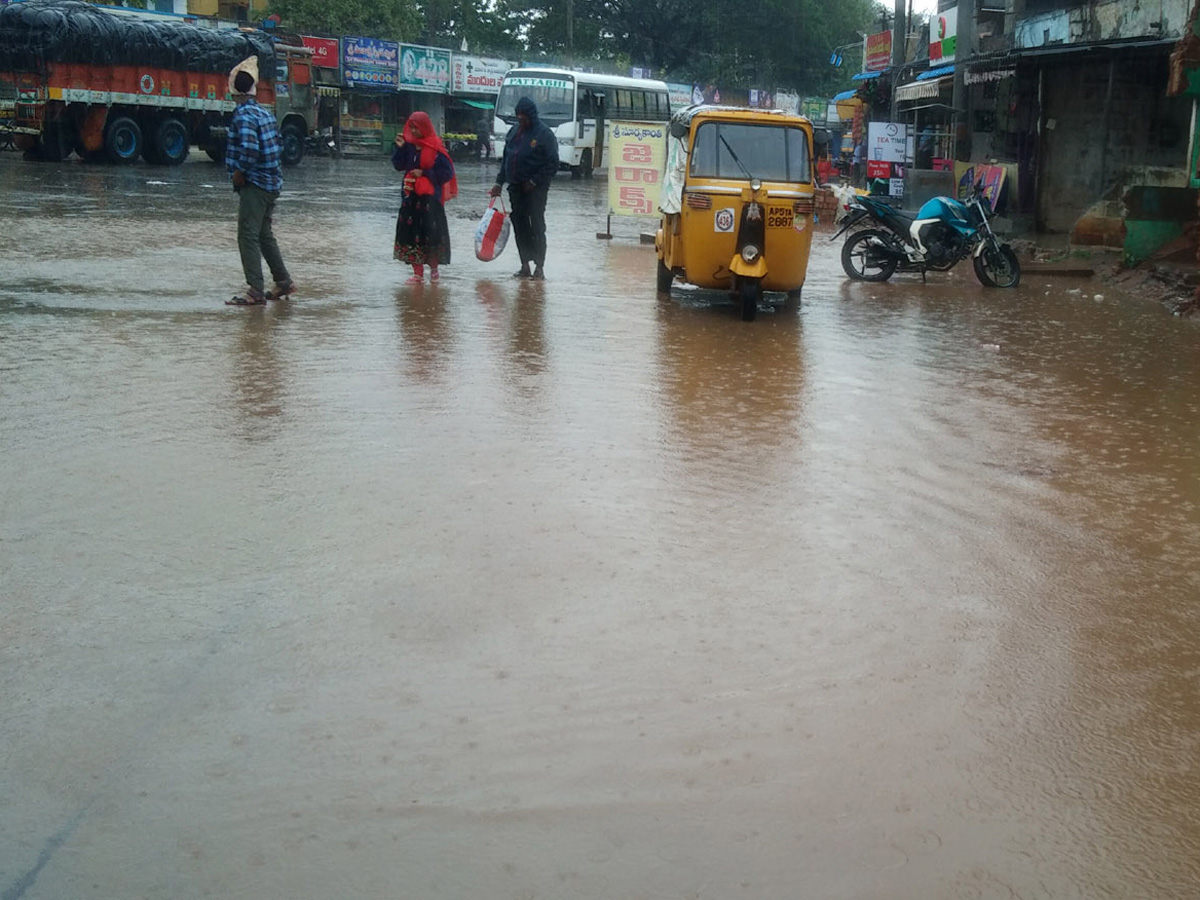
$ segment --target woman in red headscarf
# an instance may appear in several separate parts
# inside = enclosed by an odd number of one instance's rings
[[[429,265],[431,282],[439,279],[439,264],[449,264],[451,253],[444,203],[457,196],[457,184],[453,162],[427,114],[415,111],[408,119],[401,133],[397,135],[392,158],[393,167],[405,173],[402,204],[397,220],[394,250],[394,258],[412,266],[414,274],[407,280],[409,284],[423,283],[425,264]]]

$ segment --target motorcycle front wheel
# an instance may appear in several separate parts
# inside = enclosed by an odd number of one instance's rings
[[[891,252],[884,233],[876,229],[866,229],[851,234],[843,245],[841,259],[844,271],[851,279],[870,282],[880,282],[887,281],[897,269],[897,260]]]
[[[1015,254],[1008,244],[986,244],[980,254],[973,259],[974,270],[977,278],[985,287],[1014,288],[1020,283],[1021,270],[1019,262]]]

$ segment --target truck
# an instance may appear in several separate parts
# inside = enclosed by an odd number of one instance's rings
[[[218,29],[176,20],[158,20],[115,14],[79,0],[23,0],[0,7],[0,105],[11,105],[11,129],[17,146],[29,158],[61,162],[73,152],[85,159],[127,164],[141,157],[153,165],[181,165],[195,145],[215,161],[223,161],[228,126],[236,104],[230,92],[229,71],[252,55],[258,58],[257,102],[273,112],[279,125],[283,164],[296,166],[304,155],[306,137],[316,129],[317,97],[312,75],[312,52],[297,39],[294,45],[255,28]]]

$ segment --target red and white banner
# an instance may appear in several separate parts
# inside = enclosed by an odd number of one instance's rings
[[[339,69],[339,39],[302,36],[303,45],[313,51],[313,65],[318,67]]]

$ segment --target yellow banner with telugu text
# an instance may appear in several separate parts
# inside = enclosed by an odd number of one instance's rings
[[[613,215],[636,216],[656,216],[667,155],[667,123],[627,122],[609,122],[607,148],[609,191],[609,213]]]

